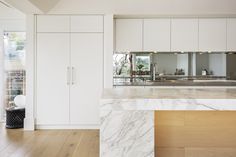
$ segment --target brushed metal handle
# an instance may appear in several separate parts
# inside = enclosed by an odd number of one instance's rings
[[[70,67],[67,67],[67,85],[70,85]]]
[[[75,80],[75,78],[74,78],[75,76],[74,71],[75,73],[75,69],[76,68],[72,67],[72,85],[76,84],[75,83],[74,79]]]

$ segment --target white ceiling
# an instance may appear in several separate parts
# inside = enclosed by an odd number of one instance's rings
[[[124,14],[155,15],[207,15],[212,14],[216,15],[221,14],[236,14],[236,0],[60,0],[54,8],[49,12],[51,13],[66,14],[64,13],[73,14],[77,14],[81,13],[90,14],[96,13],[105,14]]]
[[[59,0],[3,0],[12,6],[20,10],[25,13],[35,14],[39,14],[46,13],[50,10],[57,4]]]
[[[30,14],[44,13],[34,5],[28,0],[3,0],[9,4],[13,7],[23,12],[23,13]]]
[[[16,9],[12,7],[9,7],[1,3],[0,4],[0,19],[23,19],[25,18],[25,14],[24,14]]]
[[[35,13],[40,14],[44,13],[59,14],[117,14],[119,15],[126,14],[133,15],[131,14],[148,15],[209,15],[236,15],[236,0],[4,0],[16,8],[26,13]]]

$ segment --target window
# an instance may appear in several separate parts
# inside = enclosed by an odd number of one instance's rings
[[[9,107],[14,99],[17,95],[25,95],[25,87],[26,89],[25,83],[26,79],[25,78],[26,74],[25,67],[25,46],[26,36],[25,32],[4,32],[4,70],[5,76],[4,74],[5,82],[5,92],[4,90],[5,96],[4,103],[4,107]]]

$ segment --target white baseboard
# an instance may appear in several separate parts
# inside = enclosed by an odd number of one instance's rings
[[[74,124],[66,125],[46,125],[38,124],[37,126],[36,124],[36,129],[43,129],[41,130],[46,129],[66,129],[64,130],[69,129],[91,129],[95,130],[100,129],[100,126],[98,125],[72,125]]]
[[[30,117],[32,118],[27,117],[29,118],[25,118],[24,121],[24,130],[27,131],[34,131],[35,129],[35,125],[34,127],[35,122],[34,118]]]

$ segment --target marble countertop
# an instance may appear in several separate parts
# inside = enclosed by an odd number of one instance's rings
[[[155,117],[154,111],[168,110],[195,111],[228,111],[236,111],[236,89],[218,88],[192,88],[190,89],[182,88],[116,88],[114,89],[105,89],[100,104],[100,148],[101,156],[104,157],[123,156],[128,157],[134,156],[139,157],[154,157],[155,155]]]
[[[100,109],[103,110],[236,110],[236,89],[232,88],[195,88],[191,89],[187,88],[166,88],[168,89],[162,88],[118,88],[114,89],[105,89],[102,96]]]
[[[199,82],[195,81],[173,81],[175,82],[167,81],[168,82],[164,81],[157,82],[159,81],[153,82],[149,81],[141,82],[114,82],[114,86],[165,86],[177,86],[175,87],[184,86],[182,87],[189,86],[195,86],[202,87],[200,86],[217,87],[228,87],[232,86],[236,87],[236,82],[230,81],[221,81],[209,82],[211,81],[200,82],[200,79]]]
[[[114,88],[112,89],[105,89],[103,93],[102,99],[236,99],[236,89],[232,88],[195,88],[191,89],[187,88],[139,88]]]

